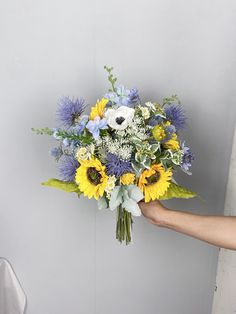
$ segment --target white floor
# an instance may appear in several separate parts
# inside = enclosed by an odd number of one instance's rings
[[[218,267],[216,282],[216,288],[213,305],[212,314],[231,314],[236,313],[236,252],[224,249],[221,249],[219,256]],[[225,206],[225,215],[232,215],[236,216],[236,128],[235,130],[234,143],[231,160],[229,176],[227,190]]]

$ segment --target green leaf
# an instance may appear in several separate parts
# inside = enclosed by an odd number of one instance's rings
[[[159,198],[159,199],[164,200],[175,198],[184,198],[186,199],[196,197],[197,195],[196,193],[190,190],[176,184],[172,182],[171,183],[168,189],[164,195]]]
[[[38,135],[45,135],[43,134],[50,135],[50,137],[53,133],[52,129],[45,127],[47,128],[32,128],[30,129]]]
[[[56,188],[62,190],[66,192],[74,192],[78,194],[78,197],[81,193],[82,194],[77,184],[73,182],[68,182],[60,180],[53,178],[47,181],[42,183],[42,185]]]

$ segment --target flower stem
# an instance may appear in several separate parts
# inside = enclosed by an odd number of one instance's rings
[[[133,222],[131,213],[122,208],[121,204],[117,209],[117,217],[116,234],[116,238],[120,243],[125,242],[127,246],[131,241],[132,239],[132,224]]]

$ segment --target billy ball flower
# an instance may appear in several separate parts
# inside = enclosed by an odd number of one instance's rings
[[[177,135],[176,133],[173,133],[170,139],[167,140],[163,145],[165,149],[170,149],[174,151],[180,150],[179,149],[180,147]]]
[[[62,125],[62,126],[66,127],[70,127],[76,124],[79,120],[79,119],[85,108],[84,100],[82,99],[78,99],[78,98],[74,100],[69,98],[70,97],[62,97],[59,102],[59,106],[57,111],[57,115],[58,119]]]
[[[130,173],[126,173],[121,176],[120,179],[121,184],[126,185],[130,185],[134,183],[135,179],[135,175],[136,174],[132,173],[128,172]]]
[[[166,138],[166,133],[164,128],[162,128],[164,127],[160,125],[156,125],[152,130],[152,132],[153,136],[156,141],[161,141]]]
[[[123,130],[127,128],[131,123],[133,119],[135,111],[133,108],[125,107],[127,106],[121,106],[117,109],[108,109],[105,114],[105,116],[107,120],[107,124],[112,128],[116,130]]]

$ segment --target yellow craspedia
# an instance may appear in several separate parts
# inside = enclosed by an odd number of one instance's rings
[[[109,100],[105,98],[100,99],[102,100],[98,100],[96,104],[91,109],[90,115],[90,119],[93,120],[95,117],[100,116],[98,117],[103,118],[104,114],[104,110]]]
[[[173,150],[175,151],[180,149],[180,145],[178,139],[177,140],[177,135],[174,133],[172,136],[172,138],[166,142],[165,142],[163,146],[164,146],[164,148]]]
[[[134,183],[135,179],[135,174],[131,173],[127,173],[123,174],[120,178],[120,180],[121,184],[125,185],[129,185]]]
[[[171,122],[168,120],[167,119],[164,123],[165,127],[167,127],[171,125]]]
[[[157,125],[152,129],[152,133],[155,140],[159,141],[163,140],[166,136],[166,133],[163,127],[164,126],[158,125]]]
[[[172,178],[172,173],[171,169],[165,170],[162,164],[155,164],[150,167],[150,169],[145,169],[141,174],[138,183],[139,188],[141,189],[144,194],[145,200],[145,202],[149,202],[149,201],[158,199],[165,194],[170,184],[171,176]]]
[[[94,197],[97,201],[100,197],[102,197],[107,186],[108,181],[108,177],[106,173],[105,172],[105,168],[98,159],[91,159],[87,160],[80,160],[80,165],[76,172],[75,180],[76,182],[79,186],[80,191],[84,193],[84,195],[90,198]]]

